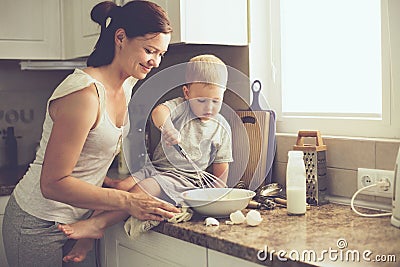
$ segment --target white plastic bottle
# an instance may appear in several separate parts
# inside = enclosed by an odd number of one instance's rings
[[[306,210],[306,172],[304,163],[303,158],[303,151],[288,151],[288,161],[286,175],[286,182],[287,204],[287,213],[290,215],[301,215],[305,214]]]

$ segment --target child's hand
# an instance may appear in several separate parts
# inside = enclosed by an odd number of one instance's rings
[[[162,140],[169,146],[171,146],[177,144],[181,141],[181,136],[179,132],[176,128],[172,127],[165,127],[167,128],[162,127],[160,128],[162,136]]]

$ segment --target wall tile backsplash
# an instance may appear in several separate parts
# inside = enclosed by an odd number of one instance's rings
[[[50,92],[46,91],[39,91],[34,94],[30,91],[0,91],[0,131],[2,132],[1,136],[4,137],[4,132],[7,127],[14,127],[15,136],[17,136],[18,152],[18,163],[23,164],[32,161],[34,154],[36,144],[39,142],[41,135],[41,125],[44,119],[46,101],[47,101]],[[0,145],[0,149],[1,153],[5,153],[4,140],[1,140]],[[5,161],[5,155],[0,157],[0,166],[4,165]]]
[[[333,137],[326,137],[322,136],[324,142],[327,146],[327,161],[328,189],[329,195],[350,198],[357,191],[357,168],[365,168],[389,170],[394,170],[395,162],[400,144],[400,140],[382,140]],[[274,163],[273,176],[273,181],[285,184],[286,169],[287,161],[287,152],[291,150],[297,139],[297,135],[283,134],[277,134],[277,150]],[[381,198],[370,196],[358,195],[357,199],[379,202],[390,204],[392,200],[385,198]]]
[[[40,139],[47,100],[55,88],[65,76],[72,71],[20,71],[19,62],[15,60],[0,60],[0,167],[4,166],[5,162],[5,148],[4,135],[3,131],[8,127],[14,127],[15,135],[17,136],[18,152],[18,163],[21,165],[30,163],[33,160],[36,146]]]

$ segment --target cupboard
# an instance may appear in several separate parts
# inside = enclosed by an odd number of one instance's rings
[[[206,266],[206,248],[202,247],[183,241],[152,231],[150,231],[132,240],[126,234],[123,227],[123,223],[119,223],[108,229],[100,242],[101,262],[101,266],[123,267],[134,266],[166,266],[170,267],[175,266]]]
[[[228,1],[202,0],[151,0],[158,4],[166,10],[171,21],[173,29],[171,44],[179,43],[202,44],[233,45],[248,45],[247,0],[232,0]]]
[[[3,0],[0,12],[0,47],[0,59],[52,59],[61,58],[61,39],[60,32],[61,22],[59,19],[60,1],[48,0],[35,1],[33,0]]]
[[[100,33],[100,26],[91,20],[90,15],[91,9],[98,3],[103,1],[99,0],[63,0],[61,9],[62,11],[62,21],[63,29],[62,41],[61,41],[63,48],[62,47],[63,54],[61,59],[69,59],[88,56],[93,50]]]
[[[162,266],[169,267],[182,266],[205,267],[232,266],[258,267],[263,265],[251,262],[219,252],[175,238],[153,231],[147,232],[134,239],[129,239],[123,228],[123,223],[121,222],[107,229],[104,236],[100,242],[100,256],[101,266],[106,267],[110,266],[115,267],[142,266]]]
[[[0,10],[0,43],[0,59],[17,59],[48,60],[70,59],[89,55],[93,48],[98,36],[100,30],[97,24],[90,20],[90,12],[93,6],[102,0],[85,0],[87,1],[76,0],[2,0],[2,7]]]
[[[101,28],[90,19],[90,12],[93,6],[103,0],[2,0],[2,6],[0,13],[0,59],[39,60],[58,60],[71,59],[88,56],[93,49]],[[231,0],[228,7],[227,1],[202,0],[151,0],[164,8],[168,13],[173,29],[171,44],[177,44],[181,43],[192,44],[243,45],[248,45],[247,12],[247,0]],[[114,0],[118,4],[125,4],[127,0]]]

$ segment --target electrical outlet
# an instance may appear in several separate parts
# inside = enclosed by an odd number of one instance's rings
[[[392,197],[393,193],[394,171],[382,170],[376,169],[372,169],[358,168],[358,178],[357,183],[358,189],[371,185],[378,183],[380,181],[388,181],[389,185],[386,189],[378,185],[369,188],[361,191],[360,194],[376,196],[390,198]]]
[[[363,188],[367,186],[372,185],[376,183],[377,176],[375,172],[376,171],[372,169],[358,168],[358,182],[357,180],[358,189]],[[360,192],[360,194],[369,195],[375,195],[375,186],[373,187],[371,187]]]

